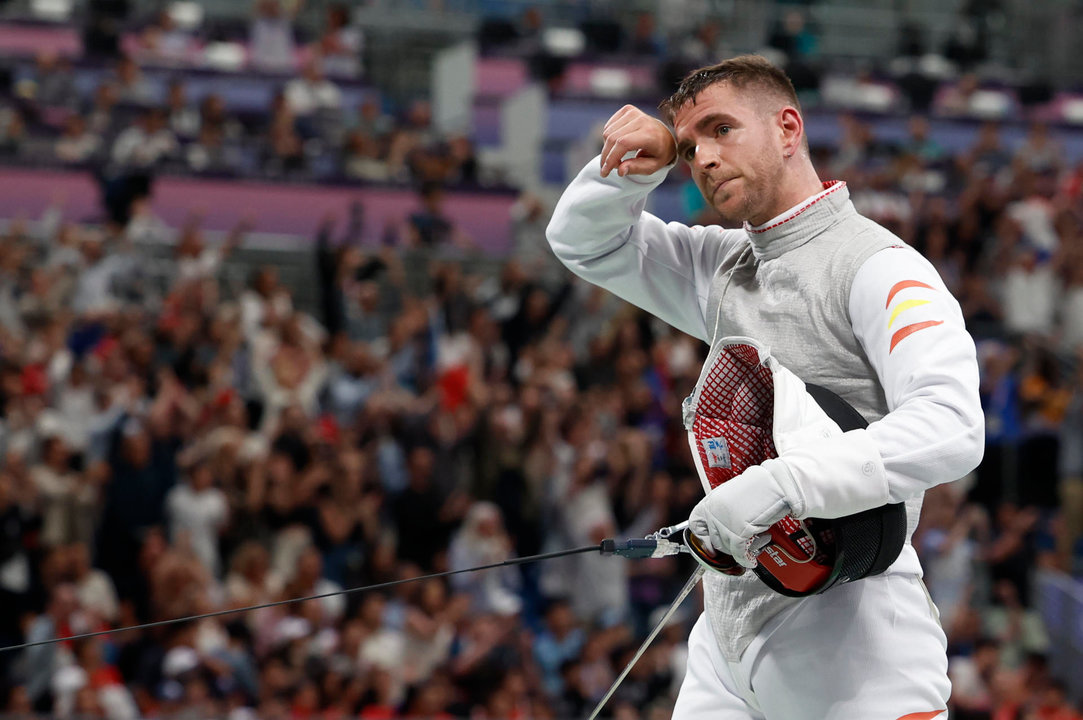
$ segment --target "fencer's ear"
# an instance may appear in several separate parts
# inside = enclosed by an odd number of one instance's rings
[[[792,157],[801,147],[803,136],[803,119],[797,109],[791,106],[784,106],[777,115],[777,123],[782,145],[784,157]]]

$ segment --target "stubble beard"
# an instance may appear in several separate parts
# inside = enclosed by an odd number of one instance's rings
[[[781,162],[772,165],[769,161],[755,171],[750,180],[748,175],[741,175],[741,187],[737,190],[743,194],[738,207],[730,213],[723,212],[718,205],[714,207],[726,223],[741,226],[746,222],[754,226],[765,223],[784,209],[776,209],[779,190],[782,186],[785,170]],[[732,194],[726,196],[719,205],[731,200]]]
[[[729,211],[723,210],[721,206],[730,201],[732,197],[732,193],[725,196],[714,208],[722,219],[725,225],[739,227],[754,213],[752,194],[746,191],[741,198],[737,208]]]
[[[738,181],[741,186],[730,192],[724,192],[719,196],[708,198],[709,203],[722,220],[723,225],[729,227],[740,227],[756,212],[754,199],[758,194],[755,189],[747,186],[747,176],[742,176]],[[737,206],[727,210],[722,208],[733,200],[735,195],[740,195],[737,199]]]

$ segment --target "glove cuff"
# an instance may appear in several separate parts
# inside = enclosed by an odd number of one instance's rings
[[[793,511],[793,496],[797,488],[790,471],[780,459],[769,459],[759,465],[748,468],[745,472],[712,491],[715,498],[727,504],[726,510],[741,508],[741,512],[732,514],[733,521],[738,518],[745,519],[745,526],[739,534],[748,537],[764,532],[772,525]]]
[[[890,499],[887,479],[882,457],[865,429],[861,429],[824,439],[818,443],[790,448],[781,459],[767,462],[781,462],[789,470],[786,474],[772,470],[771,475],[776,478],[783,490],[784,496],[798,518],[812,517],[833,518],[854,514],[889,503]]]

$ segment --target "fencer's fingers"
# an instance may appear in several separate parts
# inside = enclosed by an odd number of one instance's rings
[[[616,142],[615,138],[610,137],[605,139],[600,155],[601,161],[601,177],[607,177],[612,168],[607,168],[607,160],[611,153]]]
[[[629,106],[625,105],[613,114],[612,114],[603,127],[603,133],[607,131],[618,121],[627,116]]]
[[[603,136],[619,137],[624,134],[630,131],[638,124],[642,123],[642,118],[634,116],[626,116],[626,117],[612,120],[603,131]]]
[[[688,530],[706,544],[709,543],[709,526],[706,517],[706,510],[702,501],[693,508],[688,521]]]
[[[612,115],[607,122],[603,129],[603,133],[607,131],[613,126],[619,122],[625,121],[630,117],[642,112],[634,106],[629,104],[624,106]]]
[[[702,534],[693,532],[700,542],[700,546],[707,554],[707,555],[712,557],[720,553],[715,543],[712,540],[709,532],[705,529]]]
[[[602,168],[602,175],[606,176],[623,162],[630,153],[647,154],[643,157],[651,157],[655,155],[650,131],[641,127],[635,127],[629,131],[618,136],[614,135],[612,140],[608,140],[603,147]],[[637,155],[626,159],[632,161]]]
[[[620,158],[625,152],[618,148],[624,137],[611,134],[607,134],[601,153],[601,175],[605,177],[619,164]]]
[[[602,176],[605,177],[621,163],[625,155],[630,151],[636,149],[634,136],[630,135],[623,135],[609,139],[603,147],[602,160]]]
[[[648,157],[638,156],[622,162],[618,165],[617,170],[619,176],[636,175],[649,175],[661,169],[667,165],[665,161],[661,159],[653,157]]]
[[[750,551],[753,556],[757,556],[772,540],[771,535],[767,533],[763,533],[753,538],[750,548]]]

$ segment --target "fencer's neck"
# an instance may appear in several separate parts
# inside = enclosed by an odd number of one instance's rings
[[[752,245],[755,256],[758,260],[771,259],[805,243],[834,222],[839,213],[852,208],[845,181],[828,181],[823,183],[819,192],[807,197],[763,224],[755,225],[746,222],[744,227]]]

